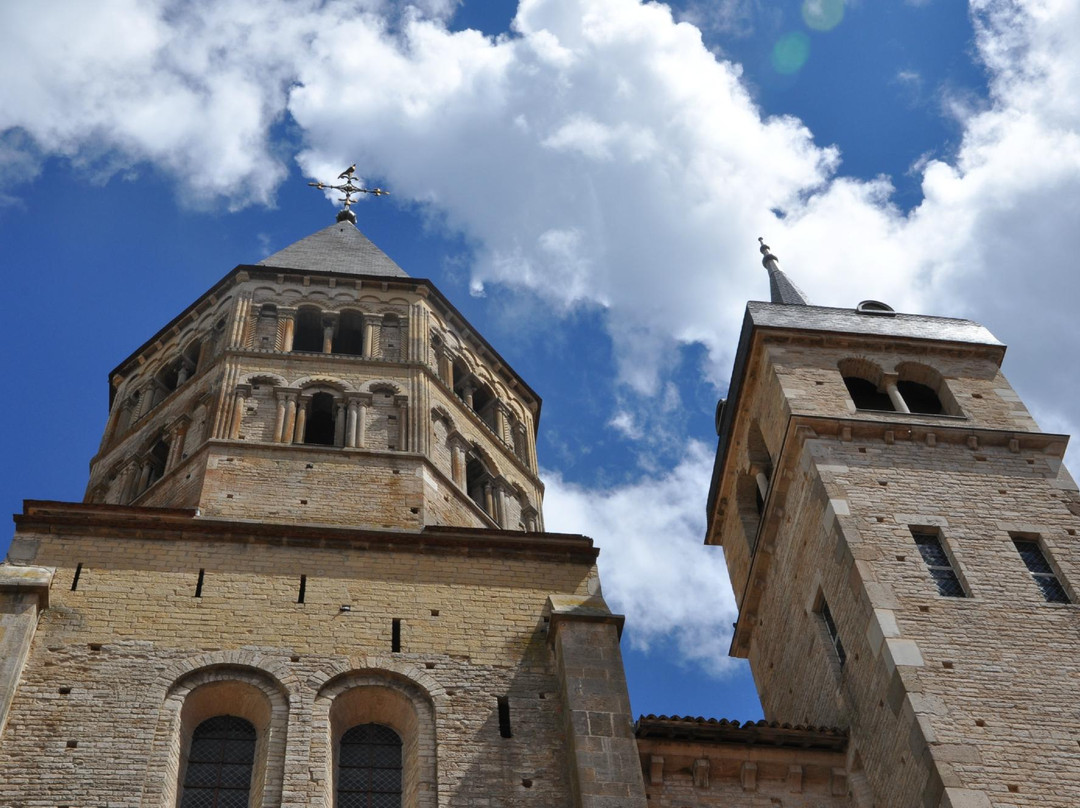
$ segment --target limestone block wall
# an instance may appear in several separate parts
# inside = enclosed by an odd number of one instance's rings
[[[233,681],[281,694],[270,733],[267,781],[287,806],[326,805],[328,783],[327,694],[344,683],[385,686],[420,705],[416,735],[405,739],[423,751],[409,804],[417,806],[499,805],[572,806],[563,724],[564,699],[547,639],[546,602],[552,591],[584,596],[596,583],[592,561],[466,550],[434,551],[379,549],[365,540],[299,545],[257,539],[258,531],[229,541],[196,539],[197,522],[181,532],[177,516],[154,516],[170,525],[155,533],[148,522],[142,538],[111,538],[103,527],[83,534],[21,529],[12,556],[56,568],[50,608],[42,614],[0,744],[0,805],[164,805],[175,782],[180,709],[194,677]],[[510,738],[500,733],[499,697],[509,705]],[[400,651],[393,651],[394,621],[398,621]],[[423,539],[402,533],[402,548]],[[302,575],[305,602],[298,603]]]
[[[658,808],[813,808],[861,808],[861,803],[849,793],[846,756],[843,751],[782,747],[758,740],[739,743],[735,740],[702,742],[692,739],[669,739],[639,737],[638,745],[649,805]]]

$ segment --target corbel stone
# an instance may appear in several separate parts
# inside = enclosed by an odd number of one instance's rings
[[[693,778],[695,787],[701,789],[705,789],[709,788],[709,776],[710,764],[708,758],[697,758],[693,764]]]

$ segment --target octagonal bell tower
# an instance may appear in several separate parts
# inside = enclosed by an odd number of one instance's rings
[[[429,281],[410,277],[346,218],[254,264],[236,267],[116,368],[111,375],[110,417],[100,449],[92,462],[86,502],[198,509],[201,516],[415,530],[430,525],[541,531],[542,484],[536,474],[535,438],[541,400]]]

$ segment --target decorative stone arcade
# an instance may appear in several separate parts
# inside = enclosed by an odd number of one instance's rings
[[[203,515],[402,529],[436,525],[542,531],[542,485],[536,474],[535,436],[541,400],[428,280],[411,278],[346,220],[325,228],[256,264],[237,267],[112,372],[111,415],[98,456],[94,457],[86,500],[99,503],[198,508]]]

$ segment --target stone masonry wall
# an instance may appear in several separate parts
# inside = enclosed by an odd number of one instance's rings
[[[51,606],[42,616],[0,747],[0,806],[139,805],[142,785],[153,774],[154,740],[168,686],[188,669],[229,665],[266,671],[288,691],[289,726],[284,756],[268,764],[283,767],[285,805],[313,805],[322,786],[312,775],[326,761],[313,759],[309,711],[321,683],[351,670],[372,670],[416,683],[433,700],[438,751],[438,805],[570,806],[570,797],[558,681],[546,640],[545,602],[551,592],[585,595],[596,572],[590,564],[522,559],[188,541],[87,538],[30,533],[16,538],[15,552],[25,561],[57,568]],[[496,704],[498,696],[508,697],[513,737],[501,738]],[[393,619],[401,620],[401,652],[390,650]],[[297,603],[301,575],[306,575],[305,603]],[[83,565],[77,590],[71,590],[76,562]],[[200,598],[195,596],[200,569],[205,570]]]

